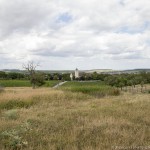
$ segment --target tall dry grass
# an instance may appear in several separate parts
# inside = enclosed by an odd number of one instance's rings
[[[88,95],[80,93],[75,93],[64,91],[45,88],[33,90],[29,88],[15,89],[10,88],[0,95],[0,103],[11,101],[12,99],[16,99],[20,101],[36,100],[38,102],[28,108],[18,108],[11,112],[17,112],[18,117],[16,119],[8,118],[7,114],[11,115],[8,109],[1,109],[0,118],[0,149],[10,149],[43,150],[107,150],[119,148],[131,148],[131,146],[136,147],[147,148],[150,144],[150,114],[149,110],[150,106],[150,95],[141,93],[136,94],[128,93],[123,93],[119,96],[108,96],[100,99],[92,97]]]

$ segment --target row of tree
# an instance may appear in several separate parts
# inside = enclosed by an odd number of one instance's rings
[[[16,79],[21,80],[26,80],[30,79],[30,75],[32,75],[28,72],[21,73],[13,72],[7,72],[7,73],[3,71],[0,71],[0,79],[14,79],[12,80]],[[43,76],[45,80],[70,80],[70,74],[68,73],[63,74],[55,73],[50,74],[52,73],[45,73],[40,71],[36,71],[33,73],[39,74]]]
[[[129,88],[129,86],[133,88],[130,89],[134,90],[132,89],[136,87],[136,85],[140,85],[141,86],[141,90],[142,92],[145,84],[149,84],[150,82],[150,73],[142,72],[138,74],[127,74],[113,75],[106,77],[104,80],[106,84],[120,88],[121,88],[121,91],[125,86],[126,91],[128,86]]]
[[[135,87],[135,85],[140,84],[142,88],[146,83],[150,83],[150,73],[145,72],[141,72],[138,74],[117,74],[113,75],[109,74],[99,74],[96,72],[93,73],[82,73],[80,74],[80,78],[76,79],[74,77],[74,80],[83,80],[81,81],[88,80],[98,80],[103,81],[107,84],[112,86],[119,87],[120,87],[122,91],[123,86],[124,87],[131,86]],[[38,64],[35,64],[32,62],[27,63],[29,64],[23,65],[23,68],[27,71],[24,73],[20,73],[12,72],[6,73],[2,71],[0,71],[0,79],[25,79],[30,80],[33,86],[34,89],[35,85],[40,85],[44,84],[44,81],[47,80],[62,80],[69,81],[70,79],[70,73],[64,73],[66,74],[58,73],[53,73],[53,74],[41,72],[36,71]]]
[[[138,74],[117,74],[113,75],[107,74],[99,74],[95,72],[93,73],[81,73],[83,74],[79,76],[81,77],[77,79],[76,80],[83,80],[81,81],[88,80],[99,80],[104,81],[108,84],[114,86],[119,86],[119,84],[124,85],[133,85],[140,84],[142,82],[146,83],[150,83],[150,73],[142,72]],[[70,79],[70,73],[63,73],[65,74],[59,73],[47,73],[35,71],[32,71],[32,73],[26,72],[27,73],[22,73],[12,72],[6,73],[2,71],[0,71],[0,79],[20,79],[18,80],[25,79],[30,79],[31,75],[36,73],[41,75],[42,77],[43,75],[44,80],[65,80],[69,81]],[[73,79],[75,80],[75,78]]]
[[[10,72],[7,73],[3,71],[0,71],[0,79],[23,79],[28,78],[28,76],[22,73]]]

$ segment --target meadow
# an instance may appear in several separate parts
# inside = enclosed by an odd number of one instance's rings
[[[100,83],[73,83],[68,82],[58,89],[47,88],[43,87],[44,88],[33,89],[30,87],[11,87],[7,88],[2,92],[0,94],[0,149],[3,150],[17,149],[30,150],[97,150],[126,149],[136,148],[141,149],[148,149],[150,145],[150,114],[149,110],[150,106],[150,93],[138,93],[122,92],[117,96],[105,94],[107,96],[99,97],[95,96],[88,91],[76,90],[76,86],[80,84],[83,89],[87,87],[98,86]]]
[[[105,96],[111,95],[115,95],[116,96],[120,94],[120,91],[116,88],[109,86],[105,85],[103,82],[99,81],[97,82],[69,82],[63,85],[63,87],[62,85],[60,89],[67,91],[76,92],[78,92],[90,95],[96,97],[100,97],[98,98]]]
[[[0,80],[0,86],[5,87],[31,87],[32,86],[29,80]],[[52,87],[58,83],[60,82],[55,80],[51,80],[49,81],[45,81],[45,84],[42,86],[47,87]]]

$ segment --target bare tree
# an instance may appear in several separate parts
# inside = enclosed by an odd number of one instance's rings
[[[40,66],[39,65],[39,64],[40,63],[36,64],[32,61],[30,61],[26,64],[28,65],[23,64],[23,68],[27,70],[32,73],[33,72],[35,71],[36,67]]]
[[[40,64],[36,64],[32,61],[28,62],[27,64],[23,64],[23,68],[27,71],[28,71],[30,78],[31,83],[32,85],[33,90],[34,89],[36,85],[36,69],[39,65]]]

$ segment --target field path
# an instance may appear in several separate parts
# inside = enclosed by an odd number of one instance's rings
[[[69,81],[63,81],[65,82],[61,82],[52,87],[53,88],[57,88],[62,85],[66,83],[67,82]]]

